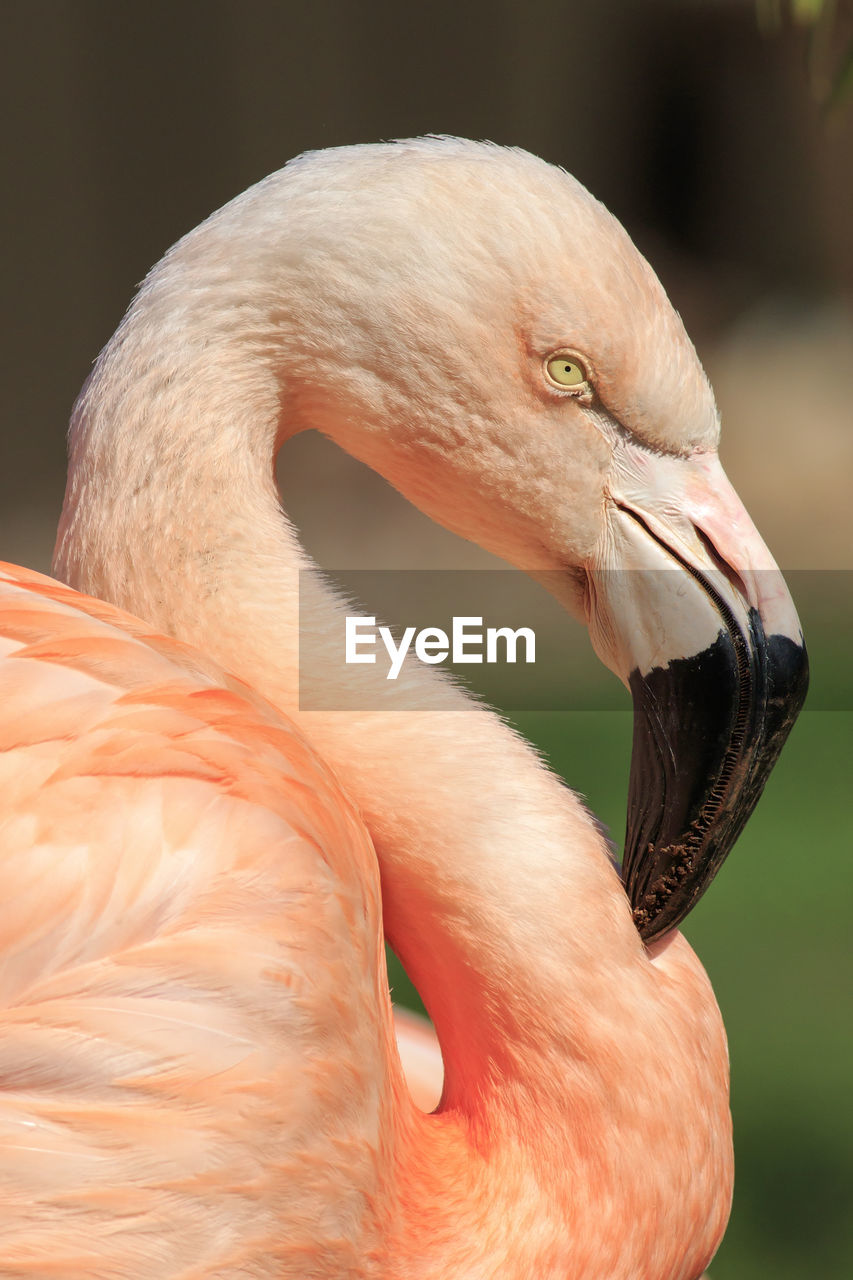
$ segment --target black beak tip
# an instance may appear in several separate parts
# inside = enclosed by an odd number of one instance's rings
[[[768,669],[768,739],[780,734],[779,751],[805,702],[809,686],[810,670],[807,649],[801,636],[799,643],[786,636],[772,635],[767,639]]]
[[[634,701],[634,731],[623,878],[638,932],[647,944],[664,935],[681,922],[711,882],[750,815],[804,701],[808,685],[808,659],[804,645],[782,635],[765,636],[758,614],[751,610],[748,636],[726,626],[707,650],[642,675],[634,670],[629,681]]]

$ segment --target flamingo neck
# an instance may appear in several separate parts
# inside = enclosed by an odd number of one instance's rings
[[[173,299],[186,293],[186,277],[167,262],[159,280],[146,285],[80,398],[72,424],[70,478],[55,557],[55,574],[80,590],[109,600],[208,653],[293,717],[357,803],[374,841],[380,869],[386,934],[412,977],[436,1025],[447,1069],[441,1115],[428,1122],[404,1110],[399,1146],[408,1188],[420,1187],[402,1219],[447,1196],[443,1176],[457,1158],[460,1178],[478,1177],[489,1164],[527,1195],[545,1177],[561,1189],[553,1211],[560,1232],[589,1195],[616,1206],[620,1182],[632,1186],[648,1167],[662,1170],[645,1190],[642,1223],[653,1222],[669,1198],[681,1199],[680,1213],[708,1213],[684,1169],[704,1161],[727,1206],[727,1089],[724,1042],[712,994],[696,961],[680,941],[668,959],[651,964],[633,928],[626,900],[602,838],[583,806],[497,716],[419,670],[409,677],[440,710],[403,714],[390,702],[384,711],[299,712],[297,621],[301,572],[315,631],[341,607],[313,571],[279,505],[273,478],[274,450],[289,433],[281,421],[292,397],[280,374],[280,337],[270,319],[244,304],[254,294],[250,279],[233,299],[225,288],[220,307],[200,332]],[[697,1122],[670,1177],[669,1135],[660,1122],[662,1088],[669,1098],[663,1113],[689,1111],[696,1096],[710,1095],[714,1103]]]
[[[295,719],[359,805],[372,835],[380,863],[387,934],[435,1020],[445,1057],[448,1104],[484,1094],[487,1080],[528,1070],[539,1023],[546,1039],[550,1016],[574,985],[578,1006],[600,1003],[610,984],[613,964],[637,964],[643,954],[605,844],[583,806],[544,768],[531,749],[494,715],[419,666],[383,691],[387,711],[300,712],[298,616],[308,616],[320,663],[342,608],[311,566],[279,504],[274,478],[275,452],[294,431],[310,425],[294,338],[267,296],[282,297],[282,284],[265,281],[268,263],[226,261],[215,218],[179,245],[146,282],[76,404],[71,426],[69,480],[53,571],[76,588],[111,601],[216,658]],[[602,919],[608,919],[613,937],[606,954],[596,945]],[[438,709],[403,713],[401,699]],[[338,655],[328,654],[328,680],[333,683]],[[342,422],[335,433],[346,447],[349,424]]]
[[[566,974],[588,974],[601,910],[616,920],[614,940],[625,958],[641,954],[618,881],[598,832],[585,810],[499,718],[420,667],[384,690],[387,710],[304,712],[299,707],[299,612],[310,612],[312,637],[322,651],[325,634],[341,635],[340,605],[304,553],[278,502],[273,480],[274,449],[284,433],[269,413],[265,449],[248,447],[265,407],[256,400],[250,423],[244,404],[227,412],[227,358],[220,359],[215,403],[182,411],[180,432],[168,416],[137,426],[164,395],[159,374],[147,391],[138,358],[127,369],[122,346],[98,368],[74,416],[69,486],[53,570],[77,589],[111,601],[214,657],[294,718],[358,804],[374,840],[381,871],[386,933],[418,988],[439,1031],[446,1062],[448,1102],[457,1105],[484,1092],[488,1077],[512,1075],[529,1060],[537,1020],[532,1012],[566,997]],[[434,711],[400,712],[419,696]],[[229,440],[207,428],[226,417]],[[610,980],[603,964],[596,978],[605,990]],[[329,682],[339,663],[328,653]],[[602,995],[578,991],[579,1003]]]

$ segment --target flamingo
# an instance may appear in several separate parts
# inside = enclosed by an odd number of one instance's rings
[[[520,150],[441,137],[308,153],[238,197],[179,242],[150,273],[82,391],[71,421],[69,475],[51,579],[7,564],[0,574],[4,961],[0,1275],[135,1280],[209,1277],[692,1280],[714,1255],[730,1210],[732,1159],[725,1034],[710,982],[677,926],[710,881],[753,807],[806,691],[803,637],[783,580],[718,462],[718,411],[694,350],[655,276],[617,222],[569,175]],[[623,877],[588,809],[498,716],[430,668],[411,660],[397,683],[378,681],[372,710],[350,708],[333,637],[347,607],[310,564],[279,505],[272,460],[289,436],[310,426],[368,463],[436,520],[536,576],[588,625],[596,651],[632,689],[636,717]],[[440,1103],[430,1115],[412,1099],[397,1047],[382,946],[383,932],[400,956],[432,1015],[444,1069]],[[302,609],[339,709],[299,709],[297,604],[302,578]],[[399,1039],[420,1097],[429,1086],[438,1050],[405,1025]]]

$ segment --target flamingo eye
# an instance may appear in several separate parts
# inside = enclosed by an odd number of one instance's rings
[[[561,353],[548,358],[545,365],[547,378],[552,383],[560,387],[585,387],[588,381],[587,372],[584,366],[578,357],[571,353]]]

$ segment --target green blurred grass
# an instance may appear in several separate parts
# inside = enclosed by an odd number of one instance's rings
[[[734,1206],[728,1233],[711,1270],[714,1280],[802,1280],[848,1280],[853,1273],[853,1031],[851,1025],[853,846],[850,761],[853,756],[853,712],[805,711],[796,726],[755,813],[715,883],[684,928],[712,978],[729,1034],[737,1174]],[[622,846],[632,719],[628,712],[529,713],[515,717],[519,729],[546,752],[556,769],[582,794]],[[396,999],[417,1004],[400,968],[392,961],[392,984]]]

